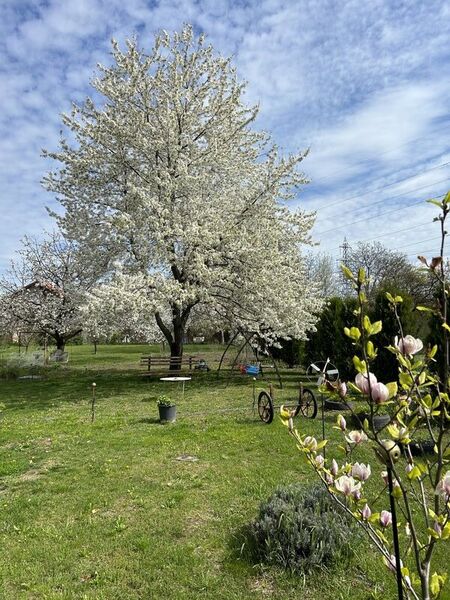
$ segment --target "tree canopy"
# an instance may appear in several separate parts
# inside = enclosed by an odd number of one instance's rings
[[[62,117],[73,141],[62,139],[60,151],[48,153],[60,166],[43,180],[48,190],[56,193],[66,212],[57,220],[67,236],[78,241],[95,261],[100,255],[111,264],[108,275],[114,295],[118,287],[113,283],[115,266],[135,280],[135,294],[145,296],[145,302],[175,354],[181,354],[183,336],[194,308],[234,327],[262,333],[267,337],[288,336],[303,338],[315,323],[315,313],[322,306],[315,286],[309,283],[300,247],[309,243],[314,216],[299,210],[289,210],[286,205],[306,179],[298,168],[306,153],[282,157],[266,133],[257,131],[253,124],[259,109],[244,105],[245,86],[238,79],[230,60],[217,55],[202,36],[196,38],[190,25],[177,34],[159,33],[149,54],[140,49],[136,41],[129,41],[125,52],[113,41],[113,65],[103,66],[92,84],[96,93],[104,99],[98,106],[90,98]]]

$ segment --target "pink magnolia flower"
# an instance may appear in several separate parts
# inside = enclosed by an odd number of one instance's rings
[[[335,477],[337,474],[339,470],[338,464],[335,459],[333,459],[331,465],[330,472],[333,477]]]
[[[408,463],[405,468],[406,473],[410,473],[413,470],[414,466],[412,463]]]
[[[395,573],[396,571],[396,559],[395,555],[390,555],[389,559],[388,560],[385,556],[384,561],[386,565],[391,571]],[[401,560],[400,561],[400,566],[403,567],[403,564]]]
[[[419,352],[423,349],[423,342],[419,338],[415,338],[410,335],[406,335],[405,337],[398,339],[396,335],[394,343],[396,347],[397,347],[401,354],[411,356]]]
[[[358,490],[362,487],[360,482],[357,483],[353,477],[345,476],[347,475],[343,475],[337,479],[336,478],[335,485],[336,489],[342,493],[347,497],[354,494]]]
[[[303,443],[306,448],[313,452],[317,451],[317,446],[318,444],[316,438],[312,436],[308,436],[304,439]]]
[[[323,456],[320,454],[315,457],[315,461],[316,465],[318,468],[322,468],[324,465],[325,460]]]
[[[352,466],[352,470],[351,473],[354,478],[359,480],[361,481],[365,481],[370,477],[371,473],[371,468],[369,464],[365,465],[362,463],[356,463]]]
[[[362,511],[361,510],[361,515],[364,520],[368,520],[371,517],[372,513],[371,509],[370,508],[367,503],[366,503]]]
[[[447,471],[443,478],[439,483],[436,489],[436,492],[440,494],[448,501],[450,500],[450,471]]]
[[[377,382],[372,386],[371,391],[371,396],[373,400],[376,404],[382,404],[389,399],[389,391],[387,387],[382,382]]]
[[[380,515],[380,523],[383,527],[387,527],[391,525],[392,523],[392,516],[391,512],[384,510],[383,510]]]
[[[368,373],[358,373],[355,378],[355,384],[358,388],[363,394],[369,394],[369,379],[370,381],[370,387],[373,387],[377,382],[376,376],[372,373],[366,374]]]
[[[346,396],[347,392],[347,386],[345,382],[339,382],[337,389],[338,393],[341,398],[343,398]]]
[[[362,493],[360,489],[358,488],[353,490],[352,495],[353,496],[355,500],[359,501],[362,497]]]
[[[433,528],[435,532],[439,535],[439,538],[442,534],[442,528],[440,524],[436,521],[435,521],[433,525]]]
[[[337,424],[340,429],[344,432],[346,429],[346,421],[343,415],[339,414],[337,418]]]
[[[381,474],[381,476],[386,486],[387,484],[388,486],[388,475],[387,471],[382,471]]]
[[[383,557],[385,564],[388,568],[388,569],[394,573],[396,573],[396,559],[395,555],[390,555],[389,558],[385,557]],[[408,587],[412,586],[411,585],[411,580],[409,576],[407,575],[403,575],[403,578]],[[400,567],[402,570],[403,566],[403,563],[401,559],[400,560]]]
[[[345,438],[349,444],[354,445],[352,444],[357,445],[365,441],[368,439],[366,434],[362,431],[355,430],[350,432],[349,432],[347,436]]]

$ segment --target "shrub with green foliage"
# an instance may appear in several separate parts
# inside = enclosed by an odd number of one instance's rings
[[[404,335],[408,335],[418,336],[422,334],[421,328],[425,320],[424,315],[414,310],[414,298],[395,287],[388,290],[382,289],[376,295],[373,308],[369,312],[369,316],[372,321],[382,321],[383,325],[382,329],[377,338],[379,342],[378,355],[374,362],[374,372],[381,378],[386,381],[396,381],[398,378],[398,366],[396,362],[392,360],[392,353],[386,348],[393,345],[395,337],[401,337],[398,322],[391,304],[386,297],[386,290],[395,296],[400,296],[404,299],[397,307],[398,315],[402,324]]]
[[[248,537],[252,559],[263,563],[279,565],[294,572],[308,573],[317,568],[328,568],[335,564],[350,560],[353,553],[348,540],[355,539],[354,528],[349,519],[330,498],[323,486],[306,486],[301,483],[277,489],[267,502],[261,505],[258,517],[248,527]]]
[[[329,357],[333,364],[338,367],[341,380],[348,379],[353,372],[353,366],[351,358],[352,354],[352,343],[344,333],[344,328],[346,324],[354,320],[353,312],[356,307],[356,302],[353,298],[349,299],[344,299],[336,297],[330,299],[327,305],[322,312],[319,320],[316,325],[316,332],[310,334],[310,339],[306,342],[305,349],[305,356],[302,364],[306,367],[313,362],[324,361]]]
[[[274,359],[283,361],[289,368],[293,368],[301,362],[301,354],[303,353],[304,343],[303,341],[295,339],[279,339],[280,348],[272,347],[270,350],[271,354]]]

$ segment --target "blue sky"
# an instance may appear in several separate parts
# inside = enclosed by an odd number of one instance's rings
[[[261,110],[256,126],[271,132],[275,141],[287,152],[311,147],[310,153],[303,166],[311,182],[300,194],[297,202],[306,209],[318,210],[314,234],[322,249],[337,257],[344,235],[349,241],[376,240],[391,248],[403,251],[413,260],[417,253],[433,254],[438,245],[436,224],[431,223],[435,210],[421,201],[450,190],[450,44],[450,4],[444,1],[322,0],[252,0],[239,2],[214,0],[174,0],[155,2],[144,0],[2,0],[0,7],[0,42],[2,61],[0,67],[0,273],[25,234],[39,234],[53,225],[44,208],[56,204],[53,198],[40,187],[40,180],[50,165],[40,156],[41,148],[56,149],[60,128],[60,113],[69,109],[71,101],[81,101],[89,92],[89,83],[97,63],[108,63],[111,37],[121,42],[137,32],[141,45],[149,48],[157,29],[177,30],[187,21],[206,33],[213,46],[224,55],[233,55],[240,77],[248,81],[248,102],[260,102]]]

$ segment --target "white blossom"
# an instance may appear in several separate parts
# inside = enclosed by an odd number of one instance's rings
[[[309,234],[315,215],[287,208],[285,202],[295,198],[297,188],[307,180],[298,168],[306,152],[283,158],[265,133],[258,132],[253,125],[258,107],[246,107],[243,101],[244,85],[239,82],[229,60],[216,55],[202,37],[196,39],[189,25],[180,33],[159,35],[149,55],[130,40],[124,53],[113,43],[113,67],[102,67],[93,84],[96,94],[104,97],[104,105],[97,105],[90,99],[62,118],[77,142],[72,146],[64,140],[59,152],[48,153],[61,167],[43,180],[47,189],[57,194],[66,214],[57,218],[64,232],[83,246],[94,262],[99,258],[111,265],[115,260],[129,277],[137,279],[133,285],[150,311],[147,320],[154,319],[175,353],[181,352],[182,339],[193,313],[209,315],[211,322],[226,323],[228,328],[254,331],[270,342],[279,336],[302,338],[312,329],[322,304],[316,285],[309,283],[300,248],[311,243]],[[119,282],[111,279],[111,295],[117,295]]]

